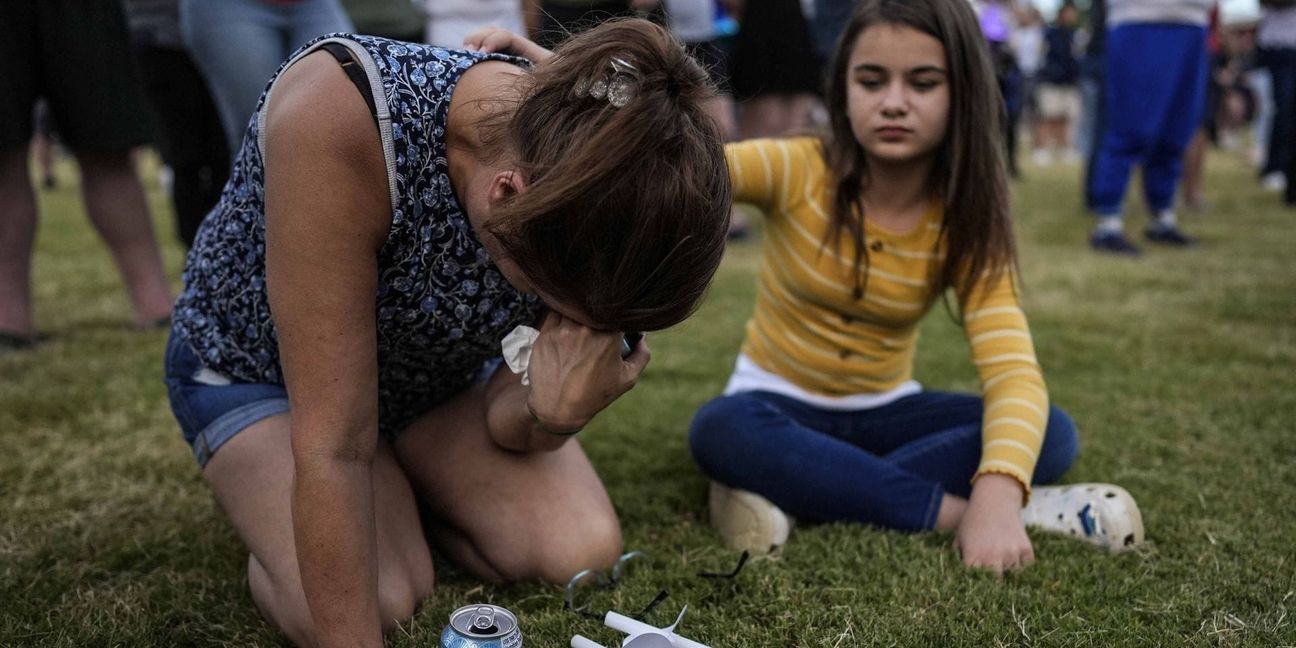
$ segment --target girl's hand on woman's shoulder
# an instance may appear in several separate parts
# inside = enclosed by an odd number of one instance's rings
[[[970,567],[989,569],[999,575],[1008,570],[1025,567],[1034,562],[1033,548],[1021,518],[1022,487],[1018,481],[1010,476],[998,474],[986,474],[976,480],[966,510],[956,531],[955,544],[961,555],[964,564]]]
[[[522,57],[538,64],[548,60],[552,57],[553,53],[534,42],[522,36],[502,28],[491,26],[487,26],[474,31],[464,39],[463,47],[469,50],[490,53],[506,53]]]
[[[622,333],[592,329],[551,310],[546,317],[532,351],[529,368],[530,390],[526,403],[535,418],[548,429],[571,431],[580,429],[598,413],[635,385],[650,357],[646,342],[642,339],[627,358],[621,358]]]

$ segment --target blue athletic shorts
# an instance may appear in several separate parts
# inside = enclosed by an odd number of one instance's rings
[[[165,357],[165,380],[172,409],[183,435],[199,465],[204,466],[223,444],[254,423],[290,409],[286,389],[280,385],[239,382],[205,368],[184,337],[173,330],[169,339]]]

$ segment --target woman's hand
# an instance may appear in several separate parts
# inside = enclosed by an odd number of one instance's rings
[[[642,340],[625,360],[620,357],[622,337],[621,333],[597,331],[552,311],[547,315],[532,351],[529,368],[530,390],[527,400],[527,406],[543,427],[550,431],[567,432],[578,430],[590,421],[597,413],[634,386],[651,356],[646,345]]]
[[[987,474],[976,479],[966,510],[956,531],[955,543],[966,566],[989,569],[999,575],[1008,570],[1028,566],[1034,562],[1033,548],[1021,518],[1023,488],[1017,480],[1007,475]]]
[[[522,36],[501,28],[491,26],[487,26],[474,31],[465,38],[463,45],[468,50],[492,53],[506,53],[516,55],[527,59],[537,64],[542,63],[552,58],[553,53],[530,40]]]

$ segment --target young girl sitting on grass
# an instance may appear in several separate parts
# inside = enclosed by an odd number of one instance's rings
[[[1077,456],[1077,434],[1073,420],[1050,403],[1016,288],[1016,263],[1000,134],[1001,102],[977,19],[965,0],[865,0],[856,7],[836,49],[826,95],[832,131],[823,139],[756,140],[727,146],[735,200],[759,206],[768,216],[755,312],[725,394],[702,407],[693,421],[690,440],[695,460],[712,480],[710,520],[733,548],[763,551],[786,540],[790,520],[855,521],[903,531],[952,530],[964,563],[1000,572],[1034,561],[1026,523],[1066,532],[1116,550],[1142,541],[1139,509],[1124,489],[1106,484],[1033,489],[1060,478]],[[979,396],[927,391],[911,378],[919,321],[952,290],[984,393]]]

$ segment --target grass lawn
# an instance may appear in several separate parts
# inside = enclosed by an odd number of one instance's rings
[[[692,411],[723,388],[753,299],[757,248],[752,242],[733,246],[705,307],[694,320],[653,338],[655,358],[640,385],[581,435],[622,517],[627,545],[654,557],[613,590],[594,594],[594,608],[636,613],[664,588],[671,594],[647,619],[663,626],[689,603],[684,635],[718,648],[805,646],[1059,645],[1064,646],[1296,645],[1296,261],[1296,214],[1258,190],[1244,165],[1219,153],[1210,160],[1210,212],[1183,215],[1186,230],[1202,238],[1202,247],[1186,251],[1151,249],[1138,261],[1090,253],[1074,168],[1028,169],[1015,200],[1029,320],[1054,401],[1070,412],[1082,428],[1082,455],[1066,481],[1111,481],[1126,486],[1141,504],[1149,542],[1138,552],[1111,557],[1064,538],[1032,534],[1039,563],[1002,581],[962,568],[946,534],[906,535],[844,524],[798,528],[781,554],[752,560],[736,579],[717,582],[696,577],[697,570],[729,570],[737,561],[704,522],[705,481],[690,461],[685,436]],[[38,324],[52,339],[37,350],[0,356],[0,646],[139,646],[278,645],[282,641],[259,617],[246,588],[244,551],[209,495],[171,417],[160,375],[164,332],[132,333],[125,296],[105,250],[84,219],[68,166],[63,187],[44,194],[34,286]],[[528,647],[565,647],[576,632],[613,647],[622,637],[592,620],[562,611],[562,588],[535,584],[482,586],[437,557],[437,590],[391,645],[433,647],[451,609],[470,602],[493,601],[519,614]],[[962,333],[938,309],[925,322],[916,375],[930,388],[977,390]],[[150,186],[168,267],[177,281],[183,258],[156,185]],[[1132,234],[1143,226],[1141,210],[1128,223]]]

